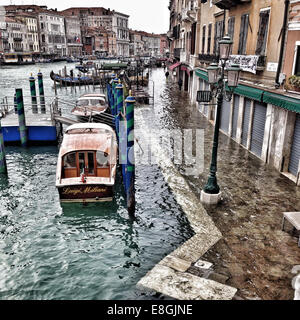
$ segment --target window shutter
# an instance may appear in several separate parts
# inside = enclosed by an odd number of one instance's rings
[[[212,24],[209,24],[208,29],[208,33],[207,48],[207,54],[210,54],[211,46],[211,36],[212,28]]]
[[[269,17],[270,12],[271,11],[267,10],[260,13],[260,19],[258,35],[257,40],[256,55],[265,55],[265,52],[267,40],[268,31]]]
[[[239,39],[239,43],[238,54],[242,55],[246,53],[247,36],[248,32],[249,19],[249,15],[248,14],[244,14],[241,18],[241,23]]]
[[[244,36],[243,43],[243,49],[242,54],[246,54],[247,38],[248,32],[249,20],[249,16],[247,13],[245,16],[245,21],[244,34],[243,38]]]
[[[206,30],[206,26],[203,26],[202,39],[202,54],[204,54],[205,50],[205,44]]]
[[[214,54],[216,54],[217,48],[217,27],[218,25],[216,21],[215,25],[214,40],[214,49],[213,50]]]
[[[228,34],[233,41],[234,38],[234,31],[235,21],[235,17],[230,17],[228,21]]]

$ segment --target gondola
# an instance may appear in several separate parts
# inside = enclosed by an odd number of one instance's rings
[[[68,75],[65,77],[59,75],[54,73],[55,72],[51,71],[50,76],[51,79],[56,82],[62,84],[62,86],[87,85],[99,85],[100,83],[100,78],[94,79],[92,77],[86,76],[76,77],[72,77]]]

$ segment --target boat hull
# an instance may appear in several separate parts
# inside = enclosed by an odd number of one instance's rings
[[[97,202],[111,202],[113,199],[113,186],[95,184],[93,185],[80,184],[82,185],[75,185],[59,187],[58,188],[61,203],[76,203]]]

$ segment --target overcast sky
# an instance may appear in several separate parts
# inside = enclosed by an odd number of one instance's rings
[[[24,4],[46,5],[50,8],[57,8],[59,11],[71,7],[93,7],[91,6],[109,8],[130,15],[129,22],[129,26],[130,28],[144,31],[158,33],[167,33],[169,26],[169,12],[168,8],[169,0],[92,0],[85,0],[87,1],[79,0],[1,0],[1,5],[16,4]]]

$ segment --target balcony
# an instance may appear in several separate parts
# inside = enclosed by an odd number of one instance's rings
[[[16,41],[22,41],[23,39],[21,35],[15,35],[14,37],[13,35],[13,40]]]
[[[218,7],[218,8],[223,9],[230,9],[230,8],[239,4],[248,3],[246,2],[251,2],[251,0],[212,0],[212,3]]]
[[[184,8],[182,11],[182,21],[189,22],[195,22],[196,20],[196,12],[193,10],[188,9],[190,8]]]
[[[198,60],[203,63],[209,63],[218,62],[219,58],[219,56],[214,54],[199,54],[198,56]]]
[[[8,34],[3,32],[0,32],[0,38],[3,39],[8,39]]]

